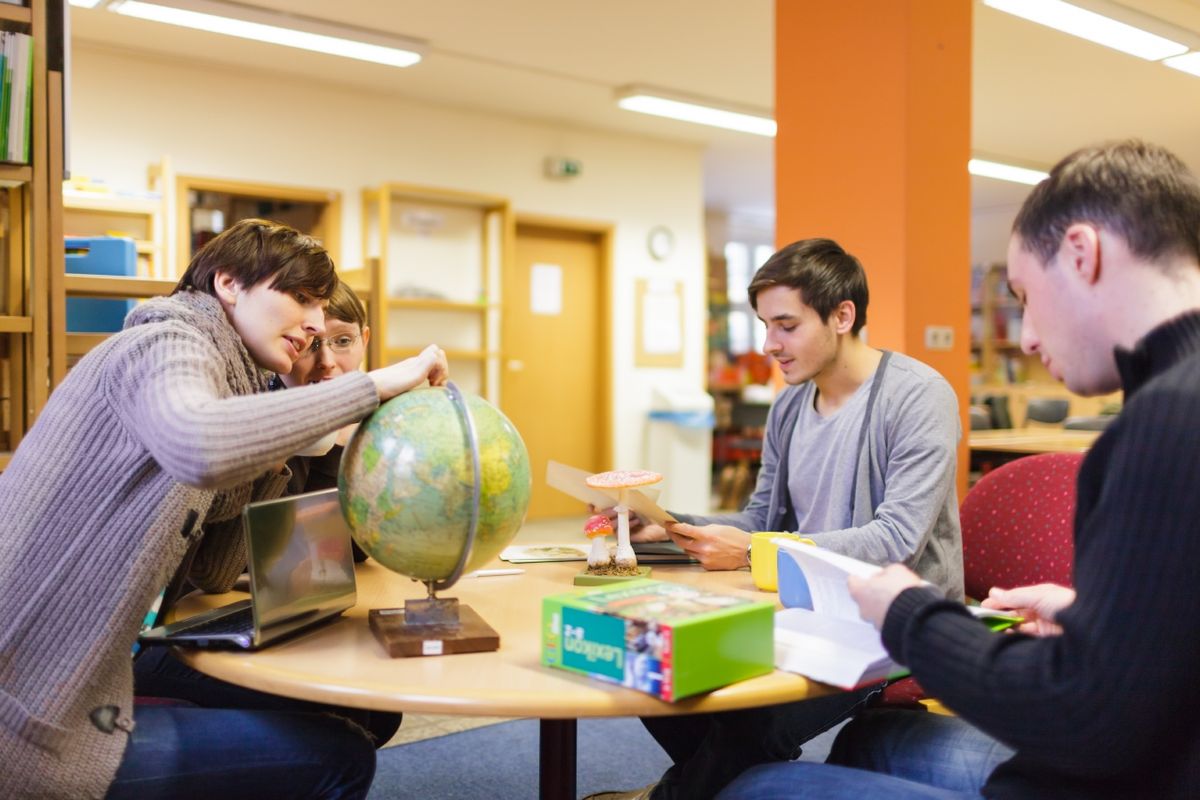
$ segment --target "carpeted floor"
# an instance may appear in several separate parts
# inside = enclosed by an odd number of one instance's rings
[[[375,781],[369,796],[370,800],[481,800],[537,798],[538,792],[538,724],[536,720],[516,720],[380,750]],[[577,793],[580,797],[595,791],[636,788],[655,781],[669,765],[669,759],[635,718],[585,719],[578,722],[577,753]],[[803,760],[824,761],[835,732],[830,732],[805,745]]]

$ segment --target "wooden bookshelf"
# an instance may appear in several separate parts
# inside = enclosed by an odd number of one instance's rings
[[[377,342],[384,364],[415,355],[429,342],[436,342],[446,351],[454,378],[464,389],[494,400],[500,357],[497,347],[502,309],[496,293],[503,267],[511,262],[515,226],[509,201],[503,197],[389,182],[363,192],[363,252],[374,260],[379,304],[373,323],[372,345]]]
[[[0,29],[30,34],[34,40],[30,100],[30,164],[0,163],[0,471],[10,463],[11,456],[49,397],[51,355],[50,334],[54,321],[55,269],[61,272],[63,260],[62,247],[51,247],[55,231],[53,220],[61,181],[62,133],[61,72],[51,72],[47,61],[48,11],[47,0],[31,0],[26,6],[0,5]]]
[[[164,195],[172,190],[174,195],[176,249],[175,262],[177,270],[182,273],[197,248],[211,232],[197,225],[197,211],[219,212],[225,228],[244,218],[262,217],[294,227],[320,241],[338,265],[341,257],[341,195],[337,190],[248,182],[209,177],[178,175],[163,180]]]

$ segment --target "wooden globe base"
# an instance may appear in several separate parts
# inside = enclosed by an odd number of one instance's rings
[[[368,618],[371,631],[390,657],[436,656],[463,653],[495,651],[499,649],[499,634],[476,612],[469,606],[459,604],[457,598],[430,598],[417,600],[406,600],[404,608],[371,609]]]

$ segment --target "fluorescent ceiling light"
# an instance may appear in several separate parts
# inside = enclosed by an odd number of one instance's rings
[[[1048,176],[1047,172],[1024,168],[987,160],[973,158],[968,161],[968,170],[970,174],[978,176],[1031,185],[1036,185]]]
[[[769,116],[748,110],[734,110],[728,106],[661,90],[635,86],[618,89],[617,102],[620,107],[632,111],[771,137],[776,136],[777,124]]]
[[[1173,68],[1196,76],[1200,76],[1200,52],[1192,52],[1187,54],[1166,59],[1161,63]]]
[[[1148,60],[1154,61],[1187,52],[1187,46],[1097,13],[1059,0],[984,0],[985,5],[1096,43]]]
[[[108,9],[123,15],[243,38],[398,67],[406,67],[421,61],[423,46],[420,42],[285,13],[267,11],[218,0],[154,0],[150,3],[139,0],[118,0],[109,4]]]

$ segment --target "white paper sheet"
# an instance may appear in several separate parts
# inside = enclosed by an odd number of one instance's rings
[[[586,480],[592,473],[550,460],[547,464],[546,481],[548,485],[599,509],[612,507],[619,502],[619,491],[615,489],[599,489],[588,486]],[[635,488],[627,490],[626,500],[628,507],[637,513],[644,519],[662,525],[676,521],[671,515],[657,505],[658,490],[650,487],[646,489]]]
[[[531,313],[536,314],[556,316],[562,314],[562,267],[558,265],[541,263],[535,263],[531,265],[530,284],[530,305]]]

